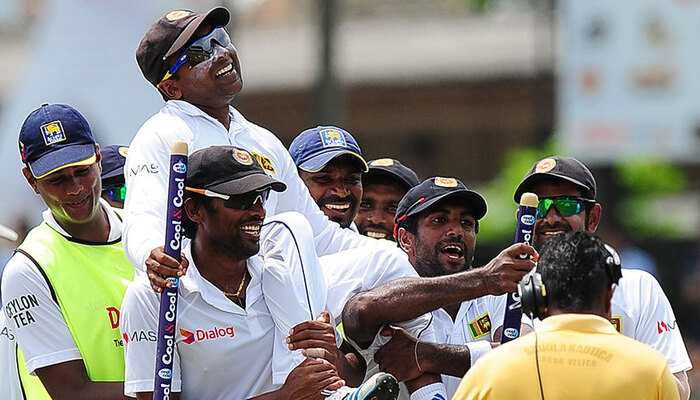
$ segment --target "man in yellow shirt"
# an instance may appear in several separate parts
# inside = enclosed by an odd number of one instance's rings
[[[619,257],[606,249],[602,241],[592,233],[577,231],[559,235],[549,240],[542,248],[536,272],[528,276],[519,284],[524,311],[543,320],[534,332],[499,347],[488,353],[467,372],[455,396],[455,400],[478,399],[659,399],[679,399],[679,393],[665,358],[647,345],[619,334],[609,322],[612,295],[620,275]]]

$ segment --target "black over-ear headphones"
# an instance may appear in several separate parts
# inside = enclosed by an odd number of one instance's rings
[[[518,284],[518,291],[520,299],[522,312],[532,318],[536,318],[543,319],[547,311],[546,288],[542,281],[541,275],[533,269],[530,273],[526,274]]]
[[[533,269],[530,273],[526,274],[518,284],[518,291],[520,298],[522,312],[532,318],[535,317],[541,320],[545,316],[547,309],[546,288],[542,281],[541,275]],[[617,252],[612,246],[605,244],[605,248],[609,253],[605,261],[606,269],[612,282],[617,284],[622,276],[621,267],[621,260]]]

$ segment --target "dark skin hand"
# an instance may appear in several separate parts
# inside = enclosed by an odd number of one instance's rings
[[[160,247],[152,250],[146,262],[146,270],[152,289],[157,292],[160,293],[164,287],[172,287],[172,283],[166,281],[166,277],[174,277],[179,278],[185,275],[189,262],[184,255],[181,255],[182,259],[181,263],[169,256],[164,251],[164,247]]]
[[[379,349],[374,356],[374,361],[379,365],[380,371],[388,372],[395,376],[397,380],[402,381],[414,380],[423,374],[422,367],[419,367],[414,353],[418,339],[400,327],[388,326],[383,328],[380,334],[383,336],[392,336],[391,340]]]
[[[122,399],[129,399],[124,394],[124,386],[122,382],[94,382],[89,380],[83,360],[74,360],[36,369],[36,373],[52,399]]]
[[[330,316],[327,311],[323,311],[316,320],[302,322],[294,327],[290,332],[287,342],[290,350],[302,349],[303,354],[308,357],[325,359],[336,367],[340,376],[351,386],[359,386],[362,382],[365,372],[364,360],[349,345],[345,344],[344,348],[348,354],[347,354],[336,347],[335,332],[333,327],[330,323]]]

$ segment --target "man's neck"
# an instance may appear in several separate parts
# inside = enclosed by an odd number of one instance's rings
[[[231,118],[229,106],[227,103],[225,106],[217,107],[211,107],[200,105],[196,105],[198,108],[208,115],[217,120],[228,130],[230,128]]]
[[[192,242],[191,253],[195,264],[199,272],[203,277],[223,291],[234,292],[247,268],[247,258],[235,255],[211,245],[205,241],[195,237]]]
[[[99,209],[95,214],[87,223],[75,224],[60,221],[55,214],[53,216],[56,222],[60,226],[73,238],[78,240],[99,243],[106,243],[109,238],[111,228],[107,214],[100,203],[98,205]]]

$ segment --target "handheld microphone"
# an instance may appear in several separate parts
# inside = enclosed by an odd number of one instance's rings
[[[524,243],[530,245],[532,244],[538,201],[538,197],[533,193],[526,192],[521,197],[518,216],[518,220],[514,243]],[[522,313],[519,304],[520,299],[518,293],[514,292],[507,295],[507,299],[503,327],[503,333],[501,339],[502,344],[519,337],[522,317]],[[525,259],[530,256],[522,253],[518,258]]]
[[[179,279],[168,276],[167,280],[173,284],[171,288],[165,288],[161,294],[157,340],[157,348],[153,400],[162,400],[171,398],[171,386],[172,382],[177,306]],[[172,144],[170,163],[166,221],[165,242],[164,248],[167,255],[181,262],[181,245],[183,237],[181,225],[182,219],[187,161],[188,147],[185,142],[179,141]]]

